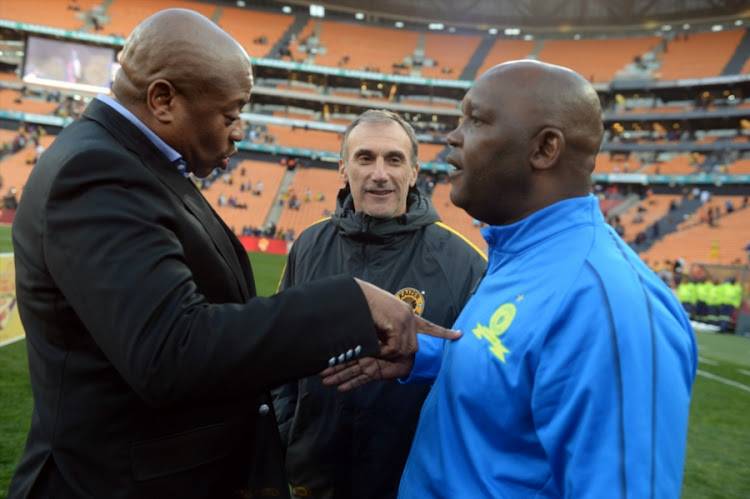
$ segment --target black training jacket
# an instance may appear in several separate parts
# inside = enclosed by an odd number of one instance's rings
[[[413,307],[415,312],[440,325],[451,326],[483,274],[487,259],[481,251],[452,229],[442,224],[431,202],[415,188],[409,192],[407,213],[392,219],[376,219],[354,210],[353,201],[347,188],[338,194],[336,214],[307,228],[293,245],[280,285],[281,289],[324,277],[344,273],[367,281],[393,293]],[[350,499],[387,499],[396,497],[399,481],[416,427],[421,407],[430,387],[402,385],[396,380],[374,383],[344,394],[323,387],[318,377],[310,377],[274,390],[274,404],[283,442],[287,448],[286,465],[289,481],[299,497]]]

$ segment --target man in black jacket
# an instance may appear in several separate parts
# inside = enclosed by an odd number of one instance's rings
[[[399,116],[388,111],[369,110],[349,125],[343,139],[339,172],[345,187],[338,195],[336,214],[304,230],[292,248],[280,287],[285,288],[343,272],[390,291],[413,308],[414,312],[437,324],[449,326],[453,323],[485,269],[486,259],[481,251],[456,232],[443,224],[428,198],[415,188],[419,167],[417,161],[417,139],[412,127]],[[394,380],[376,384],[345,394],[323,388],[317,376],[282,386],[273,392],[282,441],[287,447],[286,468],[295,496],[332,499],[386,499],[395,497],[423,402],[430,388],[423,386],[405,386]]]
[[[292,289],[270,298],[256,298],[251,266],[243,246],[211,208],[185,172],[204,178],[216,168],[225,168],[243,136],[239,114],[249,99],[253,81],[249,57],[239,44],[207,18],[187,9],[168,9],[142,22],[125,43],[111,97],[94,98],[82,117],[64,129],[40,159],[29,177],[13,226],[18,307],[26,335],[34,410],[26,447],[8,491],[10,498],[162,498],[289,497],[280,444],[268,389],[359,356],[416,351],[415,327],[425,328],[403,304],[384,291],[344,275]]]

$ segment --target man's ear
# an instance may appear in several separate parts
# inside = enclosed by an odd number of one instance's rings
[[[345,185],[348,184],[348,176],[346,170],[346,166],[342,158],[339,161],[339,174],[340,178]]]
[[[177,94],[176,90],[170,82],[164,79],[159,79],[152,82],[147,89],[147,103],[149,110],[156,120],[164,124],[171,123],[175,118],[174,114]]]
[[[559,129],[551,127],[546,127],[539,132],[531,141],[532,148],[530,161],[532,166],[536,169],[541,170],[549,169],[555,166],[560,158],[565,147],[565,140],[563,134]]]

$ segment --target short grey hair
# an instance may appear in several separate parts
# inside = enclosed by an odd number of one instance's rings
[[[417,164],[418,148],[418,140],[415,132],[411,125],[396,113],[386,110],[378,110],[372,109],[366,111],[349,124],[344,133],[341,148],[341,158],[346,164],[347,158],[347,144],[348,138],[352,130],[358,125],[362,123],[386,123],[390,121],[398,123],[407,134],[411,143],[411,166]]]

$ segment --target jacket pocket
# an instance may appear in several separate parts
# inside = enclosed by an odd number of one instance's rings
[[[216,424],[177,434],[132,444],[130,451],[133,477],[137,481],[143,481],[161,477],[195,468],[226,457],[230,451],[231,445],[226,435],[227,431],[224,424]]]

